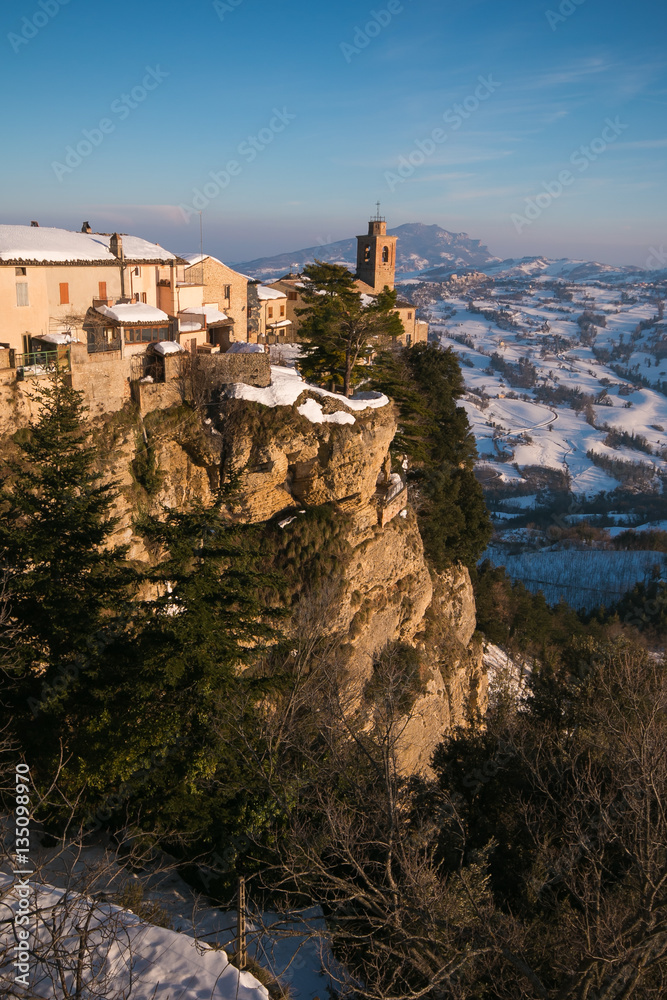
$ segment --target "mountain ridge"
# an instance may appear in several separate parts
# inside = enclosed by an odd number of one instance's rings
[[[565,258],[555,259],[542,255],[502,259],[494,255],[480,239],[474,239],[464,232],[453,233],[436,224],[408,223],[387,231],[389,235],[398,237],[396,280],[444,281],[453,274],[477,271],[492,277],[558,277],[574,281],[623,279],[649,273],[653,279],[660,273],[631,265],[612,265],[599,262]],[[290,272],[299,271],[316,259],[344,265],[354,270],[356,264],[356,236],[351,238],[233,264],[234,268],[262,281],[275,280]]]

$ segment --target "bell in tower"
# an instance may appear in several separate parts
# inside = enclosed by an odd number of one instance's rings
[[[397,237],[388,236],[386,221],[380,214],[380,205],[378,201],[376,216],[370,220],[368,234],[364,236],[358,236],[357,267],[356,277],[370,287],[376,295],[386,287],[393,291],[395,284],[396,250]]]

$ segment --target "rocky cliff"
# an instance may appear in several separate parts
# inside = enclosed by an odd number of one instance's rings
[[[486,685],[480,649],[474,639],[475,607],[468,571],[456,568],[440,576],[428,571],[416,519],[401,484],[388,478],[387,457],[396,429],[396,412],[391,402],[348,405],[340,398],[302,386],[291,403],[233,398],[223,400],[212,418],[205,418],[187,407],[158,410],[143,417],[132,407],[95,421],[93,433],[101,456],[102,471],[119,485],[117,540],[127,544],[132,559],[144,562],[150,557],[134,524],[138,514],[159,514],[165,507],[183,507],[196,500],[210,500],[222,481],[236,474],[240,485],[229,516],[262,526],[284,548],[297,544],[302,511],[328,510],[336,523],[338,564],[330,576],[339,582],[317,624],[337,637],[351,709],[372,725],[374,708],[372,690],[378,662],[387,650],[413,650],[418,660],[409,681],[411,695],[401,723],[401,758],[406,773],[424,769],[444,730],[465,721],[470,711],[485,709]],[[318,546],[314,535],[301,548]]]

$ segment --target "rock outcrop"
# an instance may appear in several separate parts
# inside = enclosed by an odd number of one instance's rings
[[[165,508],[183,508],[194,502],[211,500],[223,479],[239,473],[239,493],[229,512],[241,521],[259,524],[281,516],[286,539],[299,509],[327,504],[340,513],[345,535],[345,565],[340,565],[341,584],[325,627],[340,638],[350,706],[373,724],[372,682],[378,658],[388,647],[407,645],[419,654],[420,671],[412,702],[401,722],[401,765],[407,774],[427,769],[432,752],[448,728],[465,723],[470,713],[486,709],[486,682],[480,646],[475,639],[475,605],[469,574],[462,567],[437,575],[428,570],[416,519],[404,490],[393,503],[388,523],[378,515],[378,485],[397,426],[395,407],[389,404],[349,411],[340,397],[315,395],[306,387],[293,404],[268,406],[241,398],[223,399],[212,421],[183,406],[141,415],[134,407],[95,421],[94,432],[104,474],[117,483],[120,493],[116,511],[119,521],[115,540],[128,545],[130,557],[140,562],[151,558],[135,525],[138,514],[158,514]],[[312,396],[324,419],[315,423],[304,414],[304,402]]]

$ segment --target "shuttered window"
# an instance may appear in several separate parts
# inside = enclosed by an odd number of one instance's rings
[[[68,283],[60,283],[59,287],[60,291],[60,305],[69,304],[69,287]]]
[[[24,282],[22,283],[17,283],[16,288],[17,306],[29,306],[28,283]]]
[[[99,299],[106,300],[107,298],[107,286],[106,282],[99,282]]]

